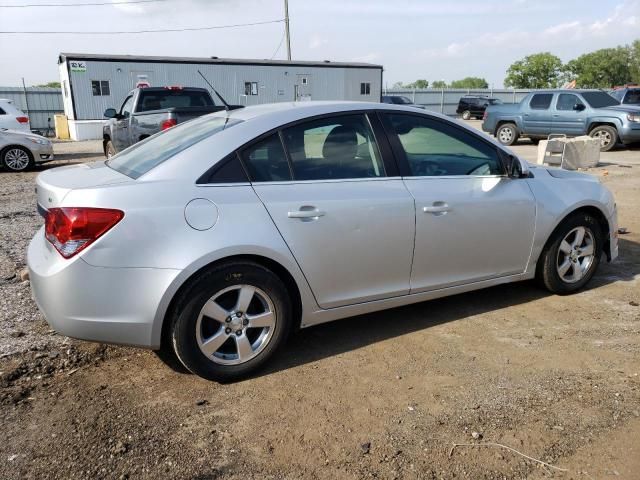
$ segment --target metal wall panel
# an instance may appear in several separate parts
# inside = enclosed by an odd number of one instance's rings
[[[21,87],[0,87],[0,98],[8,99],[12,101],[14,105],[29,116],[31,129],[43,130],[47,128],[47,119],[51,118],[51,129],[54,125],[54,114],[64,112],[61,90],[57,88],[35,87],[27,87],[26,90]]]
[[[119,108],[127,93],[135,87],[138,73],[147,75],[152,86],[178,85],[209,88],[199,74],[199,69],[230,104],[251,105],[295,100],[296,92],[301,93],[300,86],[296,87],[302,77],[309,79],[304,86],[311,100],[344,100],[379,101],[381,90],[381,70],[377,68],[346,68],[297,65],[293,66],[190,64],[103,61],[86,60],[86,72],[70,71],[70,81],[77,120],[102,119],[104,110],[110,107]],[[109,80],[111,93],[107,96],[93,96],[91,80]],[[245,82],[258,82],[258,95],[245,95]],[[371,95],[360,95],[360,82],[371,83]],[[72,108],[67,107],[67,116],[73,118]]]

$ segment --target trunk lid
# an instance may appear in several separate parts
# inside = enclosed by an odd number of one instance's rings
[[[36,179],[36,189],[38,212],[43,213],[50,208],[59,206],[67,194],[72,190],[132,182],[134,180],[106,166],[104,161],[60,167],[45,171],[39,174]]]

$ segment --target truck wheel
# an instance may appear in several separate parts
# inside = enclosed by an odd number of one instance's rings
[[[504,145],[509,146],[515,144],[518,139],[519,135],[516,125],[511,123],[507,123],[502,125],[497,129],[496,133],[496,137],[499,142]]]
[[[612,150],[615,146],[618,139],[618,135],[616,129],[613,127],[605,125],[601,125],[593,129],[589,134],[593,138],[600,140],[600,152],[606,152]]]
[[[462,114],[462,118],[465,120],[469,120],[471,117],[471,112],[467,110],[465,110]]]
[[[105,148],[105,154],[107,158],[110,158],[116,154],[116,152],[112,142],[110,140],[108,141],[107,142]]]

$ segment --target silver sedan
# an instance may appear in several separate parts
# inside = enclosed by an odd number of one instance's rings
[[[54,158],[53,147],[51,141],[42,136],[23,131],[0,128],[0,166],[10,171],[17,172],[26,170],[37,164],[52,161]]]
[[[529,165],[490,138],[444,116],[408,107],[368,103],[309,102],[256,106],[211,114],[156,135],[103,162],[57,168],[41,173],[37,179],[38,208],[46,222],[30,243],[28,260],[34,297],[52,327],[61,333],[86,340],[134,345],[161,351],[163,359],[174,355],[189,370],[208,379],[224,381],[245,376],[260,366],[283,344],[290,331],[342,318],[501,284],[535,278],[552,293],[568,294],[583,288],[594,274],[603,256],[610,260],[618,255],[616,206],[612,194],[591,175]]]

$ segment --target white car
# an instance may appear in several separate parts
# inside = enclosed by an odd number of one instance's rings
[[[37,208],[45,217],[45,226],[34,236],[27,254],[33,296],[51,326],[62,334],[89,340],[144,346],[177,356],[187,369],[208,379],[233,380],[256,370],[282,345],[290,331],[338,319],[496,285],[535,278],[552,293],[566,294],[581,290],[594,275],[602,257],[613,259],[618,255],[616,206],[613,195],[593,175],[529,165],[487,136],[442,115],[404,106],[354,102],[302,102],[254,106],[202,116],[144,140],[103,162],[61,167],[42,172],[37,179]]]
[[[5,99],[0,99],[0,128],[4,128],[14,130],[21,130],[30,132],[30,128],[29,119],[27,115],[19,109],[14,106],[11,100]]]

